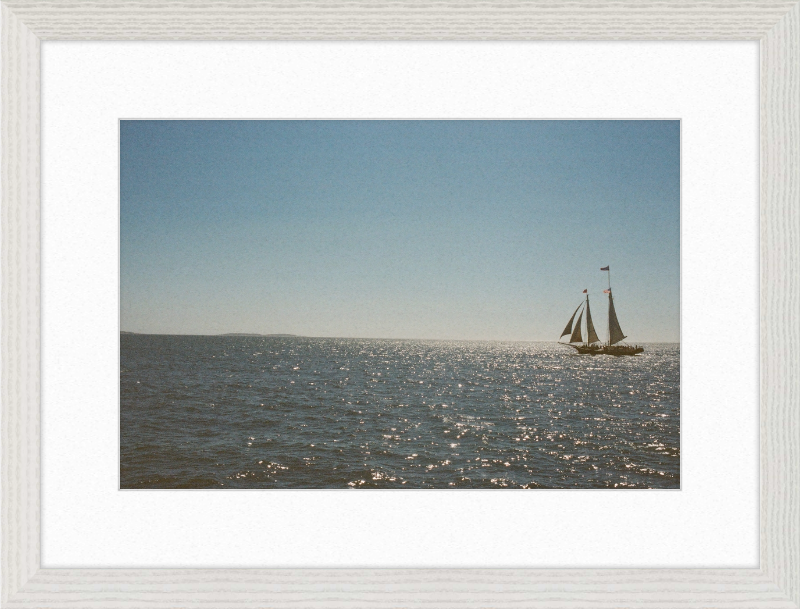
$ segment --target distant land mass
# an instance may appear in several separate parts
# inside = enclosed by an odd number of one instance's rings
[[[235,337],[299,337],[299,335],[278,333],[276,334],[241,333],[223,333],[225,334],[202,335],[197,336],[212,336]],[[124,331],[120,331],[120,335],[150,335],[147,333]]]
[[[276,333],[278,334],[269,334],[247,333],[224,333],[217,336],[231,336],[244,337],[248,336],[253,337],[296,337],[299,335]]]

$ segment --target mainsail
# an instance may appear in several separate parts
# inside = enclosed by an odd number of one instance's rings
[[[615,311],[612,294],[609,291],[609,338],[610,336],[609,344],[612,345],[626,338],[621,329]]]
[[[599,339],[596,333],[592,320],[589,307],[588,296],[586,303],[587,325],[587,329],[588,337],[587,342],[590,343],[598,342]]]
[[[562,333],[560,338],[566,335],[571,334],[572,330],[572,324],[576,314],[583,304],[582,302],[576,309]]]
[[[582,311],[575,326],[569,342],[571,343],[578,342],[582,342],[581,329],[581,322],[583,313]]]

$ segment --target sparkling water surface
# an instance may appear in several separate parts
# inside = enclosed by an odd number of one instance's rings
[[[583,356],[555,343],[386,340],[282,337],[125,335],[121,335],[121,488],[587,488],[680,488],[680,430],[679,344],[647,344],[644,353],[635,357]]]

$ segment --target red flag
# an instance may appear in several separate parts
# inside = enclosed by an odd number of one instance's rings
[[[609,271],[610,269],[610,264],[609,266],[603,267],[599,270],[604,271]]]
[[[609,289],[607,289],[603,291],[603,293],[610,294],[611,292],[611,290]]]
[[[585,289],[584,288],[583,293],[588,293],[588,291],[589,290]]]

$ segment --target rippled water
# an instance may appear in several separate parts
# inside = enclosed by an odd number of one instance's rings
[[[460,342],[302,338],[121,335],[121,488],[342,488],[353,487],[426,488],[530,488],[679,487],[679,345],[651,343],[640,357],[581,356],[553,343]]]

